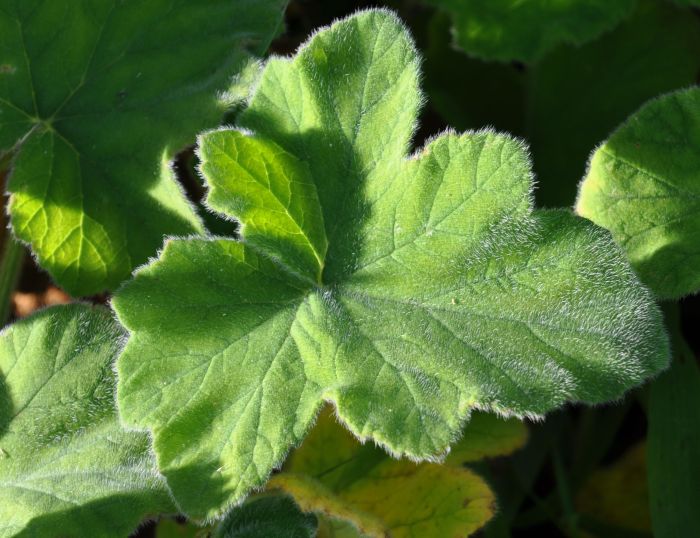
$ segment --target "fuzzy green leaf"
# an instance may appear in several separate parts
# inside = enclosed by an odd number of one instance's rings
[[[612,232],[615,239],[624,249],[643,280],[662,298],[674,298],[700,290],[700,160],[700,89],[695,88],[669,94],[648,103],[626,121],[592,156],[588,172],[580,188],[576,211]]]
[[[314,515],[303,513],[290,497],[282,495],[270,495],[253,499],[243,505],[232,510],[217,527],[213,534],[213,538],[312,538],[316,535],[317,521]]]
[[[196,516],[213,516],[263,482],[292,446],[300,443],[324,399],[334,403],[341,418],[358,437],[375,439],[389,450],[418,459],[435,458],[445,452],[474,406],[520,416],[540,415],[570,400],[597,402],[615,398],[667,364],[667,344],[656,306],[606,232],[567,212],[532,212],[530,163],[521,142],[489,131],[442,135],[409,160],[406,153],[419,109],[418,58],[410,36],[393,14],[379,10],[360,13],[317,33],[293,59],[271,59],[240,125],[247,131],[220,130],[200,138],[201,169],[213,189],[210,204],[242,220],[242,242],[226,239],[180,239],[168,241],[158,260],[143,269],[115,295],[114,308],[132,334],[119,362],[118,402],[125,423],[152,430],[159,465],[184,509]],[[229,150],[247,138],[246,152]]]
[[[231,78],[251,54],[263,52],[280,22],[284,0],[234,0],[125,2],[118,0],[72,0],[68,2],[0,0],[0,154],[9,151],[16,153],[8,186],[13,229],[19,238],[30,243],[39,260],[59,284],[74,295],[87,295],[115,287],[160,246],[164,234],[185,234],[202,231],[201,222],[178,187],[169,163],[175,153],[194,140],[195,133],[218,124],[229,104],[225,93]]]
[[[453,15],[456,44],[468,53],[481,58],[504,61],[517,60],[532,63],[561,43],[581,44],[612,28],[631,13],[638,0],[559,0],[555,2],[547,0],[427,0],[431,4],[441,7]]]
[[[145,515],[175,511],[166,492],[164,481],[156,472],[147,434],[122,431],[116,416],[113,395],[115,381],[111,366],[124,334],[106,309],[77,305],[50,308],[19,322],[5,330],[0,337],[0,536],[123,537],[130,533]]]

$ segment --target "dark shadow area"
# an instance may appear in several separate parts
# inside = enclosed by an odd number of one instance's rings
[[[7,386],[4,373],[0,370],[0,449],[2,449],[2,436],[8,431],[9,423],[14,411],[14,406],[10,394],[8,386]],[[2,458],[4,454],[0,453],[0,458]]]
[[[219,471],[224,464],[218,458],[207,462],[190,465],[176,470],[169,470],[167,479],[175,497],[185,492],[190,500],[194,497],[206,496],[206,502],[203,498],[201,504],[197,505],[195,500],[190,503],[190,510],[195,513],[205,514],[212,506],[219,506],[229,502],[233,493],[225,484],[224,478]]]
[[[700,357],[700,295],[696,294],[685,297],[680,300],[681,320],[681,331],[686,341],[694,353],[696,357]]]

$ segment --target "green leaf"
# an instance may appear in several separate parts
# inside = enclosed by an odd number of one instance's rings
[[[700,184],[697,179],[700,166],[700,89],[694,88],[666,95],[648,103],[626,121],[606,142],[596,149],[591,159],[588,172],[581,185],[577,206],[579,213],[611,231],[615,239],[624,249],[642,279],[660,298],[675,298],[698,291],[700,286]]]
[[[659,95],[695,84],[700,70],[700,19],[670,3],[646,0],[640,3],[633,16],[613,31],[581,47],[569,46],[558,49],[528,71],[528,125],[526,138],[531,143],[535,170],[538,180],[537,201],[547,206],[573,205],[576,198],[577,186],[586,171],[586,162],[592,148],[608,137],[615,128],[647,101]]]
[[[451,13],[454,20],[454,31],[456,44],[469,54],[489,60],[535,62],[562,42],[580,45],[611,29],[628,16],[636,4],[636,0],[618,0],[614,2],[603,0],[561,0],[554,2],[547,0],[427,0],[432,4],[440,7]]]
[[[123,537],[133,530],[145,515],[174,511],[162,479],[156,472],[147,434],[122,431],[114,409],[113,393],[115,384],[112,363],[121,344],[123,333],[106,309],[77,305],[51,307],[13,325],[0,334],[0,536]]]
[[[247,243],[263,251],[275,253],[279,261],[296,272],[320,283],[327,246],[323,218],[314,182],[307,164],[271,141],[233,131],[221,135],[213,134],[208,137],[209,143],[206,148],[204,169],[211,189],[206,201],[211,208],[223,214],[234,215],[246,226],[241,232],[245,234]]]
[[[208,538],[211,531],[211,529],[196,526],[188,522],[184,523],[181,523],[171,518],[163,518],[158,523],[155,532],[155,538]]]
[[[514,418],[506,419],[490,413],[474,412],[470,417],[459,441],[452,446],[449,454],[446,459],[446,464],[457,465],[478,461],[487,458],[509,455],[524,446],[528,437],[527,428],[523,422]]]
[[[667,343],[655,305],[605,231],[567,212],[532,212],[531,175],[527,153],[520,141],[488,131],[441,135],[410,160],[405,157],[420,103],[417,55],[411,38],[393,13],[364,11],[315,34],[293,59],[270,59],[239,130],[219,130],[200,137],[202,171],[213,188],[210,204],[242,220],[242,242],[217,238],[170,239],[157,260],[144,268],[115,295],[114,308],[132,336],[118,362],[120,415],[128,425],[152,430],[159,467],[185,510],[196,517],[212,517],[263,483],[290,448],[301,442],[323,400],[334,402],[341,420],[361,439],[373,439],[392,452],[430,460],[446,452],[473,407],[519,416],[540,415],[572,399],[598,403],[618,396],[667,364]],[[230,151],[247,136],[246,153]],[[312,227],[322,218],[323,230]]]
[[[673,341],[674,353],[672,367],[651,385],[648,416],[648,450],[647,467],[652,528],[655,538],[671,538],[700,535],[700,496],[698,492],[698,477],[700,473],[700,429],[700,370],[695,355],[677,332]]]
[[[269,488],[279,488],[291,494],[303,509],[351,523],[357,536],[408,538],[415,536],[467,536],[483,526],[494,514],[495,497],[486,483],[472,471],[461,468],[458,460],[454,466],[394,460],[372,444],[361,445],[351,434],[337,423],[329,412],[323,412],[317,424],[299,449],[292,454],[285,465],[284,472],[274,476],[269,483]]]
[[[232,510],[218,526],[214,533],[212,538],[313,538],[316,534],[317,523],[315,515],[303,514],[293,500],[286,496],[275,495],[255,498]]]
[[[175,153],[193,141],[195,133],[218,124],[228,105],[224,90],[251,53],[263,52],[280,22],[284,0],[234,0],[125,2],[114,0],[77,0],[62,2],[0,0],[0,154],[10,150],[16,153],[8,186],[13,229],[19,238],[30,243],[40,262],[60,285],[75,295],[87,295],[114,288],[159,247],[165,234],[187,234],[204,231],[200,221],[180,189],[169,164]]]

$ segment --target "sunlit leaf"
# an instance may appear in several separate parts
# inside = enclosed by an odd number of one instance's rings
[[[284,0],[151,0],[147,2],[112,0],[0,0],[0,154],[9,151],[16,153],[9,185],[12,226],[18,237],[30,243],[40,262],[60,285],[76,296],[112,289],[157,250],[165,234],[186,234],[202,231],[202,225],[175,180],[169,161],[179,149],[193,142],[196,132],[215,126],[223,116],[230,96],[222,94],[251,53],[263,52],[280,23]]]
[[[334,402],[339,416],[359,438],[375,440],[390,451],[417,459],[434,459],[448,450],[473,407],[518,416],[540,415],[570,400],[598,402],[616,398],[667,364],[667,345],[658,310],[606,232],[566,211],[532,211],[530,162],[521,141],[489,131],[447,134],[434,139],[412,159],[405,155],[420,105],[417,55],[411,37],[392,13],[378,10],[362,12],[319,32],[291,59],[270,59],[238,129],[217,130],[200,137],[201,169],[211,189],[208,203],[213,209],[240,220],[242,241],[217,238],[174,239],[115,296],[113,307],[132,335],[119,361],[119,405],[124,423],[152,431],[159,466],[184,510],[196,517],[212,517],[265,483],[270,472],[304,436],[323,401]]]
[[[164,482],[157,474],[146,434],[123,431],[118,423],[113,401],[114,379],[112,363],[124,335],[106,309],[78,305],[51,307],[15,324],[0,334],[0,536],[120,537],[128,535],[145,515],[175,511],[166,492]]]
[[[624,249],[642,279],[662,298],[673,298],[698,291],[700,286],[700,90],[695,88],[667,95],[650,102],[628,119],[606,142],[596,149],[591,159],[588,172],[580,188],[576,211],[612,232],[615,239]]]

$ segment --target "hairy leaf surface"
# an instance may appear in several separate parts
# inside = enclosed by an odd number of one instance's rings
[[[592,156],[588,172],[580,188],[576,211],[612,232],[617,242],[622,245],[641,277],[661,298],[674,298],[700,290],[700,161],[700,90],[696,88],[669,94],[648,103],[626,121]]]
[[[218,525],[213,534],[213,538],[312,538],[316,537],[317,522],[315,516],[303,513],[289,496],[278,495],[255,498],[236,508],[228,514],[224,520]]]
[[[431,4],[442,7],[453,15],[456,44],[468,53],[481,58],[505,61],[518,60],[533,63],[558,44],[567,43],[579,45],[611,29],[628,15],[636,4],[636,0],[619,0],[612,2],[605,0],[559,0],[555,2],[548,0],[428,0]]]
[[[143,269],[115,296],[114,307],[132,335],[118,363],[120,411],[125,423],[153,431],[159,465],[184,508],[196,516],[212,516],[266,480],[269,473],[304,436],[323,400],[334,402],[340,417],[359,438],[375,440],[392,452],[420,459],[439,458],[455,438],[472,407],[520,416],[540,415],[572,399],[598,403],[618,396],[667,364],[667,345],[656,307],[606,232],[567,212],[532,212],[532,180],[527,152],[519,141],[489,131],[440,135],[413,158],[405,156],[419,109],[418,58],[409,34],[391,12],[367,10],[319,32],[291,59],[270,59],[238,129],[219,130],[200,137],[201,169],[211,187],[209,206],[241,221],[242,242],[226,239],[177,239],[167,242],[158,260]]]
[[[484,481],[474,472],[460,467],[469,452],[477,458],[477,451],[470,451],[469,444],[462,446],[462,457],[447,460],[446,465],[394,460],[371,443],[362,445],[327,412],[322,412],[318,422],[300,448],[291,455],[282,472],[271,479],[269,487],[282,489],[292,494],[303,509],[351,523],[353,530],[344,528],[344,533],[377,537],[392,536],[398,538],[416,536],[467,536],[484,525],[494,513],[494,495]],[[464,433],[464,439],[472,439],[472,445],[492,446],[482,452],[494,455],[509,453],[515,448],[501,441],[509,436],[503,430],[495,436],[470,423]],[[483,426],[494,421],[487,419],[475,418]]]
[[[0,335],[0,536],[122,537],[128,535],[145,515],[175,511],[166,492],[164,480],[157,474],[146,434],[123,431],[115,414],[113,394],[115,382],[111,366],[124,334],[106,309],[72,304],[44,310],[11,326]]]
[[[117,0],[72,0],[64,3],[41,0],[0,0],[0,154],[10,150],[16,153],[8,189],[12,194],[10,210],[14,232],[23,240],[30,243],[39,260],[60,285],[75,295],[91,294],[115,287],[160,246],[164,234],[185,234],[202,231],[201,222],[178,187],[169,163],[176,152],[194,140],[195,133],[218,124],[228,104],[220,95],[251,52],[262,53],[279,24],[284,0],[233,0],[124,2]]]

